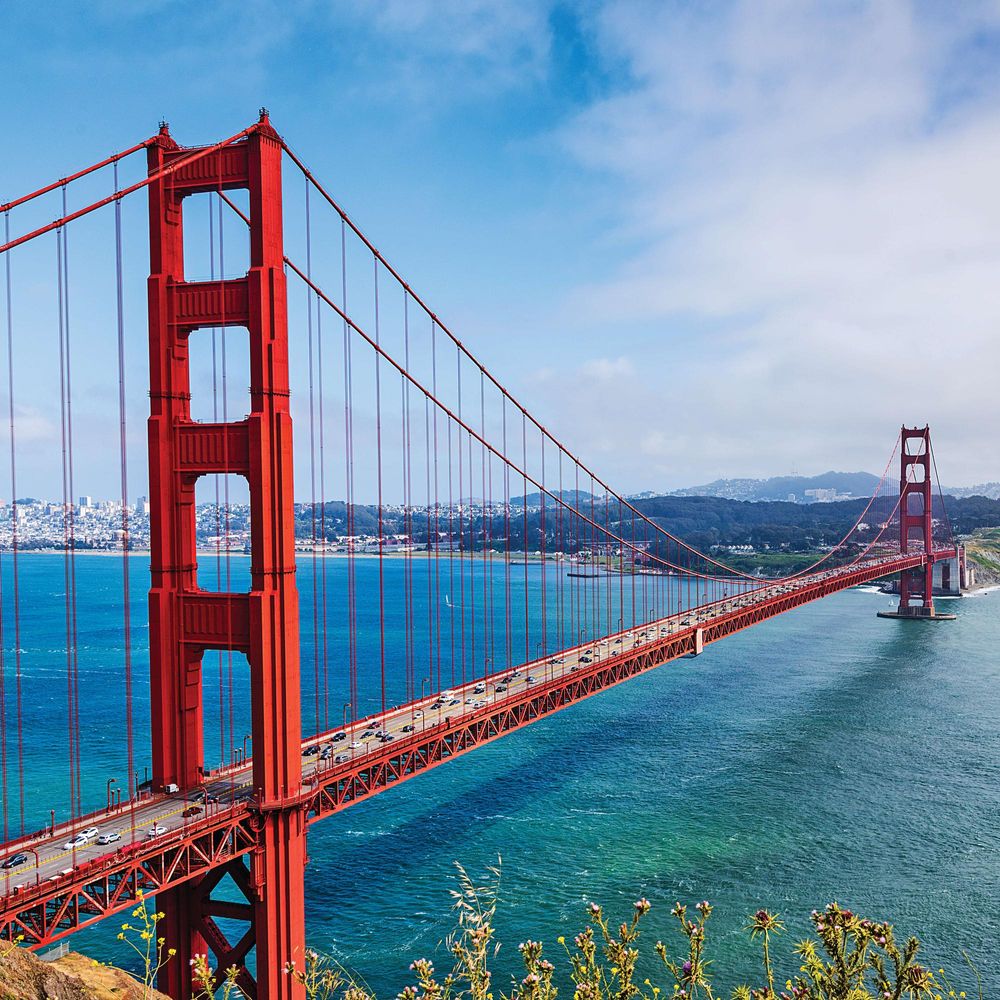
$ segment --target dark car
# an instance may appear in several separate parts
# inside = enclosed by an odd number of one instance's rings
[[[507,685],[502,683],[495,686],[495,691],[502,692],[507,690]]]
[[[414,731],[414,726],[411,724],[407,724],[402,728],[402,732],[407,733]]]
[[[593,660],[589,657],[585,656],[581,656],[580,659],[580,663],[591,663],[592,661]]]
[[[334,742],[337,742],[345,740],[347,736],[346,732],[342,732],[335,734],[332,738]]]
[[[28,854],[24,853],[18,853],[6,859],[0,866],[4,869],[11,869],[19,866],[28,861]]]
[[[386,733],[380,737],[380,741],[384,743],[394,740],[396,738],[390,733]]]
[[[201,814],[203,810],[201,806],[196,805],[192,805],[183,810],[182,815],[183,818],[189,818]]]
[[[375,732],[372,730],[367,730],[361,734],[361,739],[369,739],[375,735]]]

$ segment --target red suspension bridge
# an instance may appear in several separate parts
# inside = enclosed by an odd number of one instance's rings
[[[215,968],[238,967],[240,988],[250,997],[294,997],[302,988],[282,970],[303,959],[305,835],[310,824],[577,701],[796,607],[850,587],[899,574],[899,617],[933,619],[934,564],[951,567],[959,554],[931,486],[936,476],[928,428],[903,428],[876,491],[852,527],[813,564],[780,580],[743,573],[692,547],[612,488],[529,413],[408,285],[262,116],[256,124],[217,144],[181,148],[163,125],[158,135],[2,207],[11,506],[0,593],[4,857],[23,860],[2,870],[0,936],[37,949],[134,905],[139,893],[156,894],[167,945],[178,952],[162,969],[162,988],[173,997],[190,996],[190,956],[210,952]],[[16,405],[18,344],[37,335],[38,319],[17,309],[38,294],[13,279],[33,251],[48,261],[47,302],[58,344],[58,468],[63,559],[68,808],[31,834],[31,761],[22,718],[32,687],[22,661],[31,591],[16,490],[26,453],[23,410]],[[109,400],[107,442],[120,469],[121,667],[100,681],[123,702],[121,757],[130,779],[95,812],[84,788],[86,676],[82,675],[79,572],[74,371],[79,372],[79,298],[112,302],[106,325],[114,329],[119,398]],[[136,515],[129,493],[127,205],[148,200],[149,687],[151,779],[138,782],[133,658],[144,659],[131,605]],[[109,250],[79,245],[75,231],[94,218],[108,218]],[[200,409],[193,359],[211,346],[211,406]],[[204,540],[196,492],[213,483],[215,531]],[[295,452],[300,502],[294,502],[292,408],[307,425],[308,448]],[[247,414],[233,420],[229,387],[235,376],[250,386]],[[75,205],[74,191],[110,174],[110,191]],[[32,207],[56,198],[57,220],[33,225]],[[248,498],[249,528],[233,523],[235,495]],[[145,150],[146,172],[130,184],[119,177]],[[239,748],[236,720],[246,696],[250,731]],[[92,260],[107,261],[106,286],[95,288]],[[295,570],[311,596],[300,610]],[[343,554],[343,573],[331,570],[331,552]],[[83,292],[70,262],[86,272]],[[220,718],[205,710],[208,691]],[[233,372],[237,354],[249,374]]]

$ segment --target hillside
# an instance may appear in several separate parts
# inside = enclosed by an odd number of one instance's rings
[[[963,540],[965,544],[968,558],[975,563],[977,572],[977,584],[982,585],[991,585],[1000,583],[1000,528],[977,530]]]
[[[97,965],[89,958],[72,952],[51,962],[44,962],[27,950],[6,945],[0,959],[0,996],[5,1000],[168,1000],[165,995],[155,991],[148,991],[127,973],[112,967]]]
[[[806,500],[806,490],[834,490],[837,494],[858,497],[871,496],[878,484],[878,477],[866,472],[849,473],[831,471],[811,477],[799,476],[785,476],[762,479],[719,479],[707,484],[671,491],[670,496],[713,497],[735,500],[764,501],[786,501],[793,495],[798,503]]]

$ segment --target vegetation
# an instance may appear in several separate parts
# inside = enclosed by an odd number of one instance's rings
[[[864,510],[867,500],[809,504],[740,501],[711,497],[664,496],[635,501],[637,509],[656,523],[705,553],[717,547],[752,545],[758,555],[749,559],[753,566],[770,565],[771,555],[813,554],[840,541]],[[409,534],[419,546],[435,538],[452,538],[464,551],[480,551],[509,537],[513,551],[560,550],[571,554],[604,542],[603,532],[547,497],[543,506],[536,495],[527,499],[537,505],[523,512],[452,515],[443,507],[437,515],[421,511],[406,516],[399,507],[383,510],[381,522],[384,534]],[[944,520],[946,515],[957,534],[1000,525],[1000,501],[980,497],[948,498],[934,502],[934,517]],[[314,529],[331,542],[347,533],[347,506],[341,501],[296,506],[296,536],[310,538]],[[631,538],[633,530],[631,515],[615,503],[605,504],[604,498],[582,500],[567,493],[566,502],[579,504],[579,511],[598,526]],[[379,523],[378,508],[368,505],[354,505],[351,511],[353,531],[357,534],[377,534]],[[743,561],[721,551],[721,557],[743,569]],[[787,563],[778,561],[774,569],[784,569]],[[659,555],[670,557],[665,549]]]
[[[690,908],[677,902],[671,911],[675,932],[673,944],[658,940],[643,956],[641,923],[653,906],[647,899],[636,900],[630,917],[615,925],[597,902],[587,905],[584,926],[568,945],[564,936],[557,939],[563,973],[560,977],[541,942],[528,940],[517,945],[523,970],[505,989],[494,984],[491,964],[501,948],[494,932],[500,881],[500,867],[489,868],[487,878],[476,883],[459,864],[456,889],[451,890],[456,926],[445,942],[451,968],[441,975],[430,959],[419,958],[410,965],[414,981],[402,989],[395,1000],[555,1000],[561,990],[578,1000],[750,1000],[965,1000],[967,993],[954,989],[945,972],[918,961],[920,943],[914,936],[898,942],[891,923],[867,919],[833,902],[811,916],[813,935],[792,945],[784,959],[778,953],[785,927],[779,915],[763,908],[750,915],[744,928],[761,951],[759,980],[722,989],[717,987],[708,950],[708,926],[714,909],[706,900]],[[300,981],[309,1000],[374,1000],[372,993],[343,967],[311,950],[300,967],[292,964],[284,972]],[[155,997],[154,978],[164,962],[174,959],[155,932],[162,914],[150,913],[141,897],[133,915],[139,923],[125,923],[119,937],[133,945],[142,962],[141,981],[146,999]],[[191,962],[199,999],[239,997],[236,968],[214,972],[202,954]],[[964,951],[963,957],[978,985],[972,997],[985,998],[980,977]],[[652,971],[638,982],[643,961]]]
[[[1000,583],[1000,528],[979,529],[963,540],[966,547],[967,557],[975,563],[977,572],[977,581],[980,585],[987,584]]]

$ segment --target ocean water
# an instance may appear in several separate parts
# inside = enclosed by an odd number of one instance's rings
[[[642,895],[654,905],[645,921],[647,946],[660,937],[681,947],[668,912],[675,901],[713,901],[709,951],[719,984],[728,987],[756,973],[760,956],[740,928],[760,905],[779,911],[787,926],[786,947],[806,932],[809,912],[833,900],[922,937],[931,964],[947,966],[962,987],[972,986],[959,951],[967,948],[989,985],[1000,981],[1000,592],[947,603],[954,622],[904,623],[874,617],[890,598],[856,589],[797,610],[579,704],[311,827],[306,878],[308,941],[358,972],[381,997],[393,996],[408,980],[408,963],[420,955],[448,965],[441,941],[451,927],[450,893],[456,860],[476,873],[503,857],[496,982],[504,987],[518,966],[517,943],[530,935],[558,955],[557,938],[582,928],[586,903],[596,899],[617,919]],[[67,796],[64,562],[59,556],[25,555],[21,569],[27,827],[38,828]],[[102,803],[108,777],[123,777],[121,560],[83,556],[76,559],[84,802]],[[300,563],[305,725],[338,724],[346,697],[348,651],[342,602],[346,561],[327,561],[329,672],[315,695],[312,569]],[[208,655],[205,668],[207,758],[218,759],[247,732],[244,665]],[[377,705],[380,652],[372,609],[378,602],[377,563],[358,560],[356,581],[363,648],[358,650],[360,709]],[[135,556],[132,569],[137,763],[147,762],[148,693],[145,616],[146,563]],[[406,696],[404,620],[391,614],[385,642],[389,698]],[[6,706],[11,734],[14,674],[9,559],[3,574]],[[99,926],[71,938],[74,947],[113,961],[126,962],[111,930]],[[528,645],[541,640],[539,568],[529,566]],[[569,604],[556,602],[549,568],[546,647],[554,647]],[[390,608],[403,588],[403,562],[386,561],[381,588]],[[504,655],[483,645],[469,653],[468,676]],[[515,650],[525,644],[523,597],[511,640]],[[604,611],[604,623],[634,611],[625,598]],[[6,750],[13,791],[16,784],[16,746],[9,735]],[[476,584],[445,590],[461,609]],[[7,823],[16,829],[20,806],[10,794]],[[414,671],[427,672],[426,652],[417,651]],[[230,718],[228,679],[231,665],[236,693]],[[422,593],[426,568],[413,567]],[[233,559],[234,582],[246,566]]]

